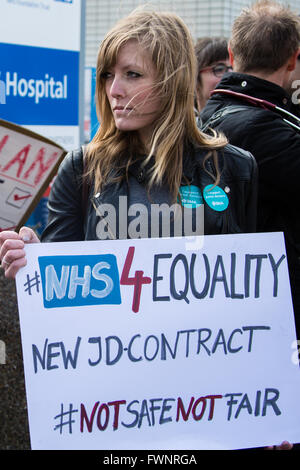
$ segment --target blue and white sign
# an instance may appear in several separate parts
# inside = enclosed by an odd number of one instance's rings
[[[1,58],[0,73],[1,78],[5,85],[5,106],[0,108],[1,118],[22,125],[43,125],[47,126],[60,125],[78,126],[78,98],[79,78],[78,74],[79,66],[79,52],[59,50],[28,46],[0,43],[0,54]]]
[[[0,35],[0,118],[26,127],[56,142],[67,150],[74,149],[80,145],[80,98],[83,85],[80,80],[82,64],[82,57],[80,53],[82,49],[82,13],[84,3],[80,0],[50,0],[44,1],[32,0],[28,2],[13,0],[3,0],[1,4]]]
[[[68,151],[78,147],[83,143],[83,111],[81,107],[84,86],[83,81],[84,60],[83,55],[84,45],[84,0],[1,0],[0,29],[0,119],[23,126],[51,140]],[[26,224],[41,233],[45,226],[48,212],[46,207],[47,196],[46,193]]]

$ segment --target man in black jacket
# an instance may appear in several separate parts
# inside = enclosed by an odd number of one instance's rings
[[[229,44],[229,52],[234,72],[224,75],[201,114],[203,129],[214,128],[222,131],[227,137],[230,143],[251,152],[257,161],[259,170],[258,227],[261,232],[284,231],[289,268],[298,339],[300,339],[300,155],[300,122],[289,113],[297,113],[297,109],[290,94],[292,74],[299,54],[300,36],[299,17],[284,6],[270,1],[261,1],[248,8],[243,10],[233,25],[232,34]]]

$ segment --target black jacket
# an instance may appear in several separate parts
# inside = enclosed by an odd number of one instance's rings
[[[88,188],[88,194],[86,198],[82,180],[83,162],[82,149],[68,153],[62,163],[52,188],[48,203],[49,213],[48,223],[42,235],[42,241],[46,242],[55,241],[68,241],[91,240],[97,239],[97,225],[101,218],[97,209],[104,204],[112,204],[116,209],[116,216],[119,216],[118,205],[120,196],[127,196],[131,190],[125,178],[121,183],[108,184],[100,194],[94,195],[93,187]],[[219,162],[222,172],[219,187],[224,190],[228,198],[229,203],[226,210],[218,212],[204,202],[204,234],[211,234],[253,232],[256,228],[257,170],[255,161],[251,154],[228,145],[219,154]],[[202,190],[208,185],[213,184],[214,180],[203,168],[203,159],[208,151],[190,149],[184,156],[184,184],[186,184],[186,178]],[[130,169],[131,177],[136,179],[146,195],[148,190],[144,187],[147,176],[146,172],[141,171],[140,165],[135,164]],[[210,171],[215,171],[209,158],[207,165]],[[120,238],[118,232],[112,237],[107,238]],[[156,203],[164,203],[165,199]],[[128,234],[125,238],[130,238]],[[118,219],[116,225],[118,228]]]
[[[300,251],[300,222],[299,211],[300,193],[299,189],[300,179],[300,133],[295,128],[284,121],[281,114],[273,110],[263,109],[235,96],[235,98],[220,92],[212,95],[201,114],[202,123],[206,124],[215,113],[230,106],[243,106],[239,111],[227,113],[210,126],[223,131],[231,144],[238,146],[252,153],[258,164],[259,181],[258,202],[258,231],[284,231],[292,286],[295,294],[300,281],[299,257]],[[277,85],[250,75],[233,72],[224,76],[215,90],[223,89],[245,94],[268,101],[294,114],[295,109],[287,93]],[[298,304],[300,308],[300,298],[298,293]]]

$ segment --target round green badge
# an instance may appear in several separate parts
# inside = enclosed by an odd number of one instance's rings
[[[196,208],[198,207],[204,203],[201,192],[200,188],[194,185],[189,185],[191,186],[183,186],[179,189],[181,201],[183,206],[189,208]]]
[[[223,211],[227,209],[229,202],[228,196],[226,194],[223,189],[218,186],[215,186],[211,184],[211,185],[206,186],[203,191],[203,196],[205,200],[209,207],[216,211]]]

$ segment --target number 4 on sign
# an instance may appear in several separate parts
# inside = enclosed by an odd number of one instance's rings
[[[127,254],[122,273],[120,283],[122,285],[134,285],[134,292],[133,296],[132,309],[134,313],[137,313],[139,310],[140,301],[142,285],[151,283],[151,278],[143,276],[144,272],[140,270],[135,271],[134,277],[129,277],[129,273],[131,268],[134,255],[135,247],[130,247]]]

